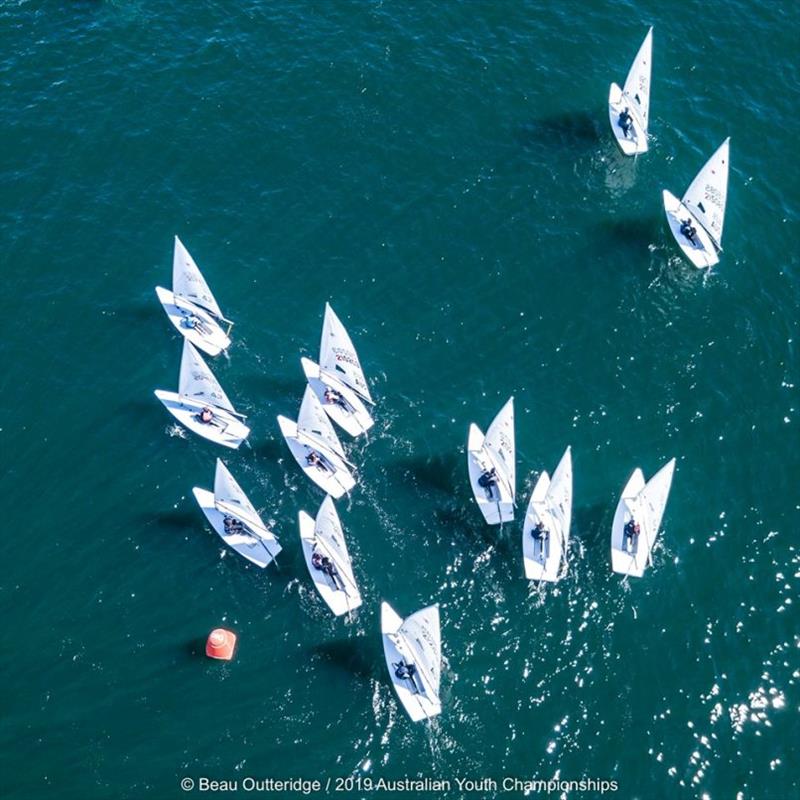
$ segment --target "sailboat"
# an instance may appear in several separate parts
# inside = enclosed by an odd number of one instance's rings
[[[156,286],[157,296],[173,325],[186,339],[209,355],[215,356],[230,346],[230,331],[233,323],[225,319],[217,302],[193,258],[176,235],[174,244],[173,267],[173,286],[172,291]]]
[[[352,436],[357,436],[367,431],[374,423],[366,404],[374,405],[359,359],[349,335],[330,305],[326,303],[318,364],[304,357],[300,360],[309,384],[330,418]]]
[[[441,713],[440,686],[441,662],[441,639],[439,609],[437,604],[419,610],[404,620],[384,601],[381,606],[381,629],[385,659],[393,685],[399,699],[413,722],[429,719]]]
[[[260,568],[264,568],[275,559],[282,549],[274,534],[268,529],[244,492],[222,461],[217,459],[213,492],[196,487],[191,490],[210,524],[228,546]]]
[[[338,616],[352,611],[362,605],[362,599],[353,572],[351,560],[346,547],[343,529],[332,498],[327,495],[319,509],[315,520],[303,510],[299,511],[299,528],[303,552],[308,570],[319,594],[334,614]]]
[[[184,343],[180,372],[178,393],[156,389],[155,395],[182,425],[197,434],[218,444],[235,449],[246,439],[251,430],[242,422],[246,417],[236,412],[231,402],[197,350],[187,339]]]
[[[551,479],[545,470],[538,479],[530,499],[523,528],[522,544],[525,575],[527,579],[555,582],[563,578],[567,568],[567,555],[572,509],[572,469],[571,448],[567,447]]]
[[[473,422],[469,428],[467,448],[468,471],[473,494],[487,524],[494,525],[513,520],[515,497],[515,459],[514,410],[512,397],[507,402],[492,422],[485,436]]]
[[[669,494],[675,466],[674,458],[665,465],[646,483],[641,469],[637,468],[631,476],[623,491],[614,516],[611,538],[612,571],[628,576],[642,577],[646,567],[651,561],[651,553],[659,530]],[[631,536],[628,532],[629,527],[638,526],[638,534]]]
[[[611,84],[608,102],[610,123],[617,143],[625,155],[637,155],[648,151],[648,130],[651,80],[652,46],[652,26],[648,31],[628,74],[622,89],[615,83]],[[622,123],[621,116],[626,111],[629,118],[627,130]]]
[[[331,423],[314,391],[307,385],[302,401],[297,422],[282,416],[277,417],[280,429],[294,457],[307,476],[328,494],[337,499],[355,487],[355,480],[351,472],[352,465],[346,458],[341,444]]]
[[[698,173],[680,201],[667,190],[663,190],[663,201],[671,232],[686,257],[698,268],[711,267],[719,262],[719,254],[722,250],[721,243],[726,205],[729,168],[729,138],[727,138]]]

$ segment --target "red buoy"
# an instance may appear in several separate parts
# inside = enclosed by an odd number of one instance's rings
[[[227,661],[232,660],[237,638],[234,633],[225,629],[219,628],[212,631],[208,638],[206,646],[206,654],[208,657]]]

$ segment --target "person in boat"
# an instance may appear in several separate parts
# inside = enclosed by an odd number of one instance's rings
[[[533,527],[532,532],[533,538],[539,540],[543,542],[546,541],[549,536],[549,530],[545,528],[544,524],[541,520]]]
[[[321,560],[321,570],[329,577],[330,577],[335,589],[344,588],[344,586],[341,582],[339,574],[333,562],[328,557],[323,556]]]
[[[309,466],[316,466],[322,468],[326,467],[323,460],[318,452],[314,450],[310,450],[306,457],[306,461]]]
[[[412,663],[407,663],[402,661],[394,664],[396,677],[403,679],[409,679],[413,680],[416,673],[416,666]]]
[[[632,127],[632,118],[629,112],[629,108],[627,106],[619,113],[618,123],[623,132],[624,136],[627,138]]]
[[[346,403],[342,394],[339,392],[327,386],[324,393],[324,399],[326,403],[339,405],[343,408],[346,408]]]
[[[200,421],[205,424],[209,424],[213,421],[214,417],[213,411],[209,407],[205,406],[201,411],[198,416]]]
[[[689,240],[692,245],[696,245],[695,237],[697,233],[696,228],[692,225],[690,217],[681,222],[680,232]]]
[[[239,533],[244,530],[243,524],[238,520],[230,516],[226,515],[223,520],[223,522],[225,533],[230,534]]]
[[[493,487],[497,486],[498,480],[495,466],[489,470],[484,471],[478,479],[478,484],[487,491],[488,497],[490,500],[493,496]]]
[[[323,571],[323,556],[319,552],[315,550],[312,554],[311,561],[313,567],[317,570]]]
[[[631,550],[635,545],[640,532],[640,524],[632,517],[625,525],[624,532],[626,539],[630,544]]]

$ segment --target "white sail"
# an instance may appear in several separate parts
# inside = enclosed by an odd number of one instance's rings
[[[179,395],[204,402],[210,405],[225,409],[235,414],[236,413],[229,399],[212,373],[196,349],[188,340],[184,340],[183,352],[180,370],[179,385]]]
[[[322,554],[331,559],[336,567],[345,584],[346,591],[360,600],[360,596],[353,571],[352,564],[346,545],[342,526],[332,498],[329,494],[320,507],[315,522],[315,531],[316,545]]]
[[[507,402],[495,418],[487,431],[484,441],[484,445],[490,455],[502,478],[507,484],[513,500],[515,493],[515,448],[513,396]]]
[[[267,530],[257,512],[238,483],[234,478],[221,459],[217,459],[214,486],[214,494],[215,504],[221,511],[231,513],[242,521],[254,526],[259,530]]]
[[[642,530],[640,535],[645,535],[645,543],[649,551],[652,547],[659,530],[669,494],[676,462],[673,458],[651,478],[637,496],[635,502],[635,507]]]
[[[623,87],[623,94],[629,102],[632,113],[638,116],[639,123],[643,130],[647,131],[649,116],[651,73],[652,51],[652,26],[648,32],[638,52],[629,72]]]
[[[561,547],[565,551],[568,541],[571,521],[572,493],[573,476],[572,471],[571,448],[568,446],[553,475],[545,499],[546,506],[551,516],[557,523],[562,542]]]
[[[326,303],[320,351],[320,366],[322,370],[331,373],[369,402],[373,403],[359,359],[349,335],[329,304]]]
[[[441,665],[441,637],[439,609],[438,605],[432,605],[418,611],[406,618],[401,627],[399,633],[412,650],[414,661],[419,673],[421,673],[426,691],[432,691],[435,697],[439,696]]]
[[[682,198],[682,202],[687,206],[709,235],[717,247],[721,249],[721,244],[726,204],[729,166],[729,137],[722,144],[697,175]]]
[[[175,237],[173,264],[173,292],[176,296],[183,297],[204,308],[219,319],[224,317],[209,287],[192,257],[178,237]]]
[[[344,451],[329,418],[311,387],[307,385],[302,401],[297,422],[297,437],[311,446],[319,446],[333,452],[345,460]]]

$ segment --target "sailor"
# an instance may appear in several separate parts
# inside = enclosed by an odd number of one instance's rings
[[[203,407],[199,415],[199,418],[202,423],[208,424],[212,422],[214,417],[212,410],[208,407]]]
[[[314,450],[310,450],[310,452],[306,455],[306,459],[307,465],[312,466],[317,466],[321,468],[325,466],[322,459],[318,453]]]
[[[549,536],[549,530],[545,528],[545,527],[542,521],[539,521],[532,530],[532,534],[534,539],[541,540],[543,543]]]
[[[239,533],[244,530],[243,524],[238,520],[228,515],[226,515],[223,520],[224,529],[226,534]]]
[[[497,485],[498,481],[495,467],[492,467],[490,470],[484,471],[478,479],[478,484],[487,491],[488,498],[491,499],[493,496],[493,487]]]
[[[324,393],[324,399],[326,403],[339,405],[344,408],[345,406],[345,402],[343,396],[337,391],[327,386]]]
[[[640,530],[640,525],[632,516],[624,528],[624,532],[625,536],[630,543],[631,549],[635,546]]]
[[[412,682],[417,670],[414,664],[401,661],[394,665],[395,667],[395,676],[401,679],[411,679]]]
[[[691,218],[686,219],[681,221],[680,231],[694,246],[696,242],[694,238],[697,232],[695,227],[691,224]]]
[[[618,123],[622,130],[625,137],[627,138],[632,125],[632,118],[629,112],[629,108],[627,106],[619,113]]]
[[[313,567],[317,570],[323,570],[323,557],[320,553],[315,550],[312,554],[311,561]]]
[[[330,577],[335,589],[344,589],[344,585],[334,564],[328,557],[323,556],[321,560],[321,570],[329,577]]]

